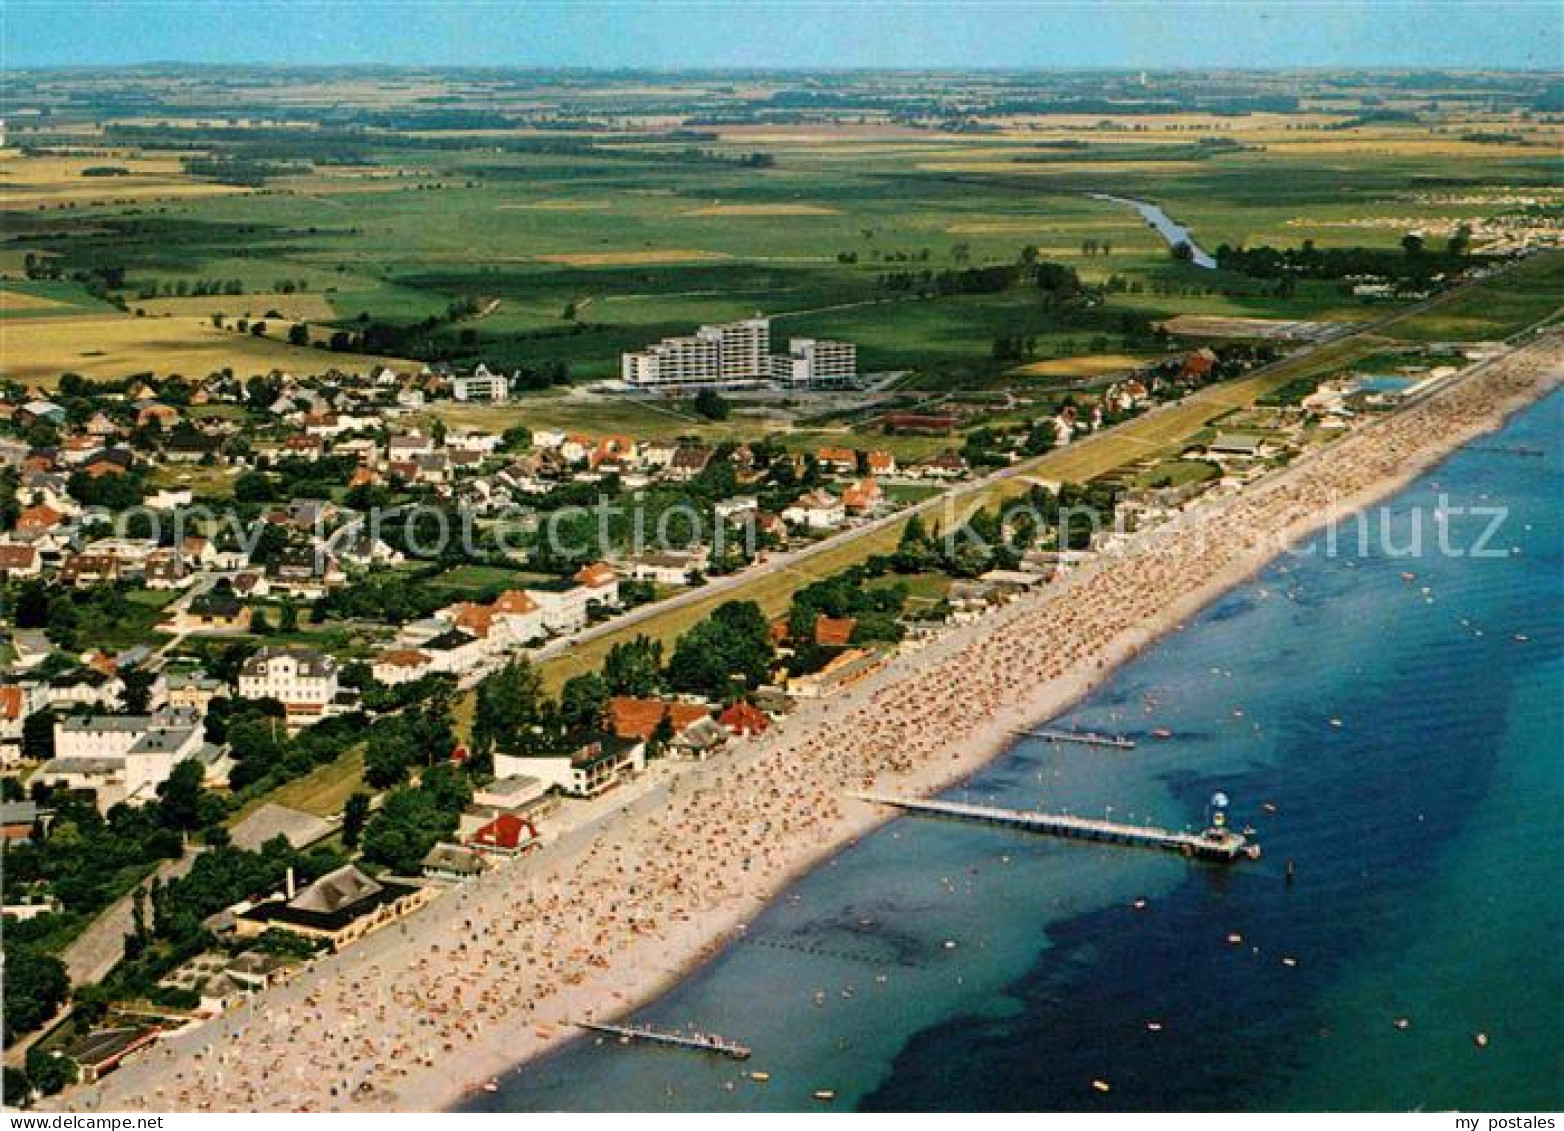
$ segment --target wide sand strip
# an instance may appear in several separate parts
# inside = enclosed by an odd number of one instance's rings
[[[625,808],[457,892],[199,1029],[169,1038],[99,1084],[61,1098],[75,1110],[422,1110],[448,1106],[477,1083],[557,1045],[572,1033],[570,1022],[616,1015],[659,994],[723,945],[794,877],[885,820],[885,812],[847,798],[853,789],[926,794],[963,779],[1005,746],[1014,727],[1059,714],[1122,662],[1264,565],[1285,545],[1398,489],[1436,461],[1564,381],[1564,339],[1554,335],[1466,372],[1430,398],[1370,425],[1235,494],[1198,505],[1178,527],[1150,530],[1060,582],[896,660],[837,698],[807,705],[766,738],[682,772],[663,764],[625,794]]]

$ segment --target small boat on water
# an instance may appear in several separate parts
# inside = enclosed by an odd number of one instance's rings
[[[767,1083],[771,1078],[769,1072],[761,1071],[752,1071],[749,1075],[750,1079],[757,1083]]]
[[[1266,801],[1262,803],[1262,810],[1269,814],[1277,813],[1278,809],[1274,802]]]
[[[1137,911],[1143,911],[1147,909],[1148,905],[1148,900],[1144,897],[1138,897],[1131,904],[1132,908]]]
[[[1226,941],[1231,945],[1237,946],[1243,944],[1243,937],[1241,933],[1235,932],[1231,932],[1226,936]]]
[[[1165,727],[1158,727],[1151,732],[1154,737],[1161,739],[1167,739],[1173,737],[1173,732],[1169,729]]]
[[[821,1102],[831,1102],[835,1100],[836,1094],[834,1090],[830,1089],[817,1089],[812,1094],[814,1099]]]
[[[1408,1030],[1411,1024],[1409,1019],[1405,1017],[1398,1017],[1394,1022],[1394,1026],[1397,1030],[1404,1031]]]
[[[1100,1078],[1092,1080],[1091,1086],[1095,1091],[1105,1094],[1112,1090],[1108,1082]]]
[[[1489,1043],[1488,1035],[1484,1032],[1480,1031],[1474,1034],[1473,1041],[1477,1048],[1486,1048]]]
[[[500,1085],[498,1079],[492,1077],[482,1085],[482,1090],[487,1093],[497,1093],[500,1089]]]
[[[1146,1024],[1146,1029],[1150,1032],[1156,1033],[1163,1031],[1163,1027],[1162,1023],[1155,1021],[1148,1021]]]

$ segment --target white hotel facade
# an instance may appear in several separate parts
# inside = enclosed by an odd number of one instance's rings
[[[791,339],[787,354],[772,355],[769,319],[759,317],[736,322],[701,326],[693,336],[667,338],[644,349],[622,355],[622,381],[633,388],[670,390],[703,387],[738,387],[776,382],[794,389],[848,383],[856,378],[856,347],[850,343],[810,339]]]

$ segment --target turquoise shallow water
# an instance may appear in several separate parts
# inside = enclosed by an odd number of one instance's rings
[[[1260,862],[1222,869],[1143,851],[1072,844],[971,826],[902,818],[802,878],[729,948],[636,1018],[662,1026],[695,1024],[750,1043],[755,1058],[746,1065],[684,1053],[581,1041],[504,1079],[501,1092],[472,1100],[474,1110],[818,1109],[814,1089],[834,1089],[836,1109],[1528,1109],[1564,1107],[1560,863],[1564,805],[1564,395],[1554,395],[1420,479],[1384,507],[1391,546],[1406,547],[1420,514],[1426,541],[1419,556],[1302,553],[1286,556],[1122,670],[1063,722],[1141,734],[1166,726],[1176,735],[1122,752],[1021,741],[952,796],[1195,825],[1215,788],[1232,796],[1235,823],[1253,825],[1266,853]],[[1505,505],[1509,513],[1492,542],[1496,558],[1435,554],[1432,516],[1442,497],[1450,506]],[[1453,513],[1450,543],[1470,548],[1490,518]]]

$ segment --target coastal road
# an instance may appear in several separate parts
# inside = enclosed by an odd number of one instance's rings
[[[1482,280],[1470,281],[1365,323],[1350,324],[1337,336],[1311,344],[1242,377],[1214,385],[1063,447],[958,485],[919,504],[789,552],[771,556],[764,563],[632,611],[567,638],[558,639],[533,654],[550,691],[572,676],[598,669],[610,647],[642,633],[670,647],[676,638],[725,600],[755,600],[769,616],[781,613],[797,590],[877,554],[893,552],[909,517],[962,514],[1024,492],[1033,481],[1082,482],[1097,478],[1139,458],[1174,451],[1213,420],[1233,410],[1251,407],[1256,400],[1296,379],[1348,365],[1382,345],[1378,332],[1396,323],[1416,317],[1487,283],[1513,268],[1513,263]]]

